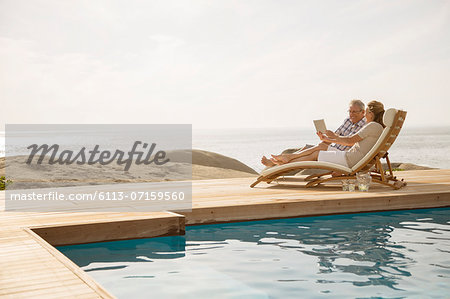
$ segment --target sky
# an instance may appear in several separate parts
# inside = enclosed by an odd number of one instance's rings
[[[0,99],[1,115],[0,130],[8,123],[106,123],[110,124],[133,123],[149,124],[158,123],[192,124],[194,129],[219,128],[311,127],[312,119],[325,118],[327,123],[338,124],[347,116],[348,102],[356,98],[366,102],[377,99],[389,107],[408,110],[406,126],[450,126],[450,10],[450,1],[433,0],[365,0],[359,1],[325,0],[303,1],[294,0],[178,1],[88,1],[0,0]]]

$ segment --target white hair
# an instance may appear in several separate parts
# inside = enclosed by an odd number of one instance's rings
[[[362,101],[357,99],[353,99],[349,104],[349,106],[353,106],[354,105],[359,106],[361,110],[365,110],[365,105]]]

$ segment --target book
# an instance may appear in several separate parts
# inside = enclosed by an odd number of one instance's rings
[[[315,127],[317,132],[321,132],[323,133],[327,130],[324,119],[321,119],[317,120],[313,120]]]

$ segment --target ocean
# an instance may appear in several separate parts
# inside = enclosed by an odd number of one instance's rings
[[[274,128],[270,129],[234,129],[212,130],[196,130],[193,134],[193,148],[205,150],[214,152],[234,158],[246,164],[257,171],[261,171],[264,167],[260,162],[261,157],[264,155],[276,154],[288,148],[297,148],[307,144],[316,144],[320,141],[312,129],[292,128]],[[409,128],[405,126],[400,133],[397,139],[389,151],[389,158],[392,163],[399,162],[416,164],[429,167],[450,169],[450,127]]]
[[[192,148],[214,152],[237,159],[259,172],[264,168],[260,162],[261,156],[279,153],[288,148],[297,148],[307,144],[317,144],[319,140],[313,130],[301,128],[279,128],[211,129],[197,129],[193,128]],[[450,169],[450,127],[434,127],[422,128],[404,127],[389,153],[390,162],[406,162],[430,167]],[[5,155],[4,141],[5,132],[0,132],[0,158]]]

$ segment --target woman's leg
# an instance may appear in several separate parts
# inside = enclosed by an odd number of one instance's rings
[[[306,157],[310,155],[315,152],[317,152],[317,153],[322,150],[327,150],[328,146],[329,145],[323,142],[315,146],[304,150],[300,152],[291,154],[273,155],[271,160],[273,161],[273,159],[279,161],[282,164],[286,163],[291,162],[296,159],[303,157]]]
[[[321,150],[318,150],[313,152],[308,155],[300,157],[293,159],[286,163],[305,161],[317,161],[318,159],[318,155],[320,151]],[[272,158],[270,161],[278,165],[287,164],[281,161],[277,160],[276,160]]]

